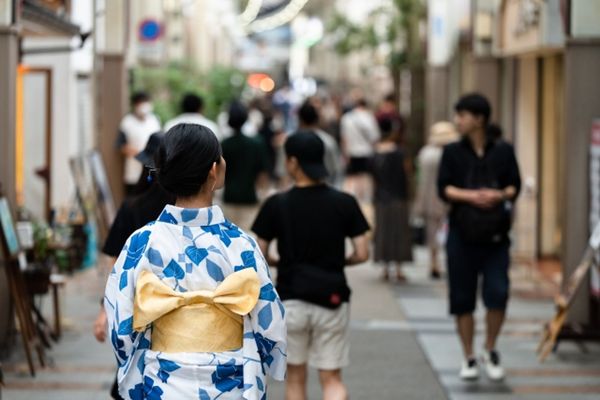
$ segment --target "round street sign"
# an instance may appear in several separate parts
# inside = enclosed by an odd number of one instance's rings
[[[138,34],[140,41],[149,42],[155,41],[159,39],[163,32],[161,24],[157,20],[151,19],[144,19],[139,25]]]

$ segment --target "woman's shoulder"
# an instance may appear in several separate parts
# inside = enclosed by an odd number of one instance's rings
[[[150,241],[154,239],[157,235],[157,226],[156,221],[152,221],[134,231],[129,237],[127,241],[126,245],[129,249],[133,248],[137,248],[146,247]]]

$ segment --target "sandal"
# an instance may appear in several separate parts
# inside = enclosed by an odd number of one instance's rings
[[[441,279],[441,272],[438,270],[432,270],[430,273],[430,278],[436,280]]]

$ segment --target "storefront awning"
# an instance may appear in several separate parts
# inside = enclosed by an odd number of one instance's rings
[[[21,23],[23,27],[23,36],[36,36],[40,35],[47,36],[74,36],[80,34],[80,27],[69,20],[68,14],[56,12],[37,1],[33,0],[23,0],[21,14]]]

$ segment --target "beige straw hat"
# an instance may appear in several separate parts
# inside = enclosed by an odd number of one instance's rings
[[[438,146],[445,146],[445,145],[458,140],[460,136],[452,123],[445,121],[435,123],[431,128],[428,144]]]

